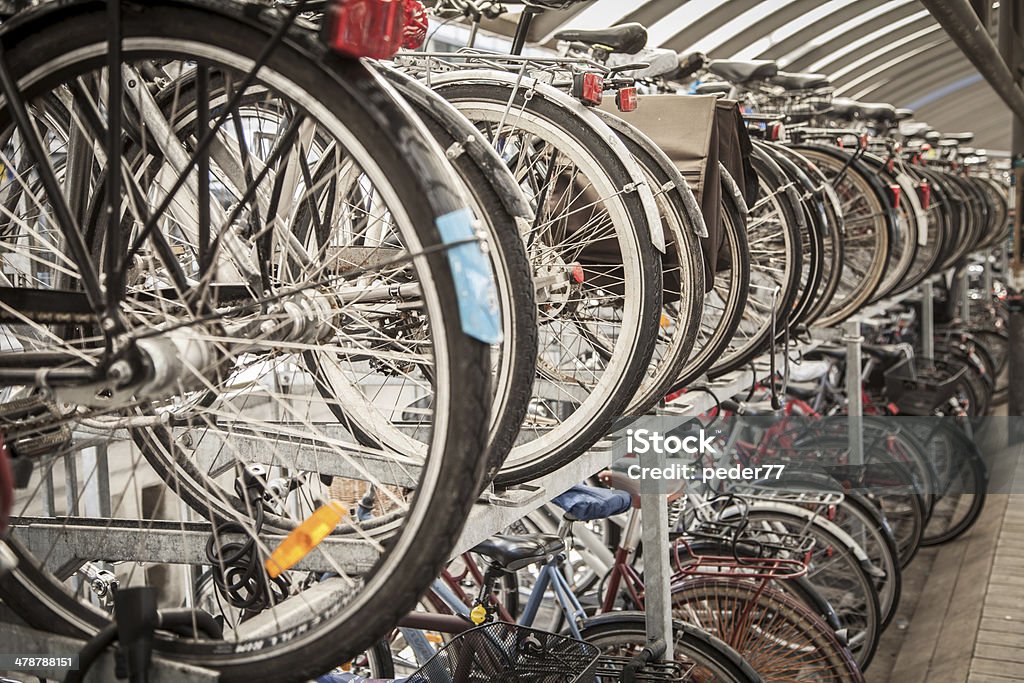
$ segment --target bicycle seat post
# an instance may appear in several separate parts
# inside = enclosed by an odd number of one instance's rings
[[[557,534],[566,544],[566,548],[571,547],[571,540],[573,536],[573,526],[575,522],[579,521],[577,517],[571,513],[565,512],[562,517],[562,520],[559,526]]]

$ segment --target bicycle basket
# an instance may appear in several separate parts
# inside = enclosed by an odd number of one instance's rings
[[[502,622],[495,622],[466,631],[453,639],[414,674],[407,679],[407,683],[594,683],[600,651],[596,646],[576,639]]]
[[[909,358],[896,364],[885,372],[886,397],[903,413],[909,415],[927,416],[931,415],[954,395],[956,387],[966,372],[966,366],[960,363],[916,358]]]

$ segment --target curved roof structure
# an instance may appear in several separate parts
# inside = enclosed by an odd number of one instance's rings
[[[554,33],[565,28],[598,28],[635,20],[649,27],[649,46],[669,48],[679,52],[703,51],[714,59],[775,59],[785,70],[821,72],[831,76],[840,95],[868,101],[882,101],[916,110],[916,118],[947,132],[970,130],[976,132],[975,146],[993,149],[1009,149],[1011,112],[919,0],[638,0],[590,0],[561,11],[544,13],[535,19],[529,38],[540,43],[550,42]],[[487,26],[509,34],[516,15],[512,15]],[[990,12],[994,22],[999,12]]]

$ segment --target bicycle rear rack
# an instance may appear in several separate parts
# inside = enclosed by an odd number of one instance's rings
[[[638,682],[680,683],[691,680],[691,673],[696,665],[691,662],[651,662],[635,673],[633,680]],[[620,680],[624,667],[633,661],[631,657],[608,656],[602,655],[598,661],[596,673],[599,680],[609,680],[616,681]]]

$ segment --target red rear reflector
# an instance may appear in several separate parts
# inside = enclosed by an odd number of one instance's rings
[[[405,0],[404,6],[405,10],[405,26],[403,34],[402,48],[414,50],[422,46],[426,41],[429,24],[427,13],[423,4],[418,0]]]
[[[341,0],[331,5],[325,25],[328,31],[328,44],[332,49],[352,57],[367,57],[377,59],[388,59],[395,55],[402,45],[404,39],[406,8],[404,0]]]
[[[917,187],[918,196],[923,209],[928,210],[930,206],[931,190],[930,183],[927,181],[921,181]]]
[[[631,112],[636,110],[638,106],[638,93],[636,87],[624,87],[619,89],[616,95],[616,105],[621,112]]]
[[[889,190],[893,208],[896,210],[899,206],[901,195],[901,186],[894,184],[889,184]]]
[[[574,75],[573,90],[572,95],[587,105],[595,106],[600,105],[603,99],[604,79],[601,75],[594,73],[583,73]]]

